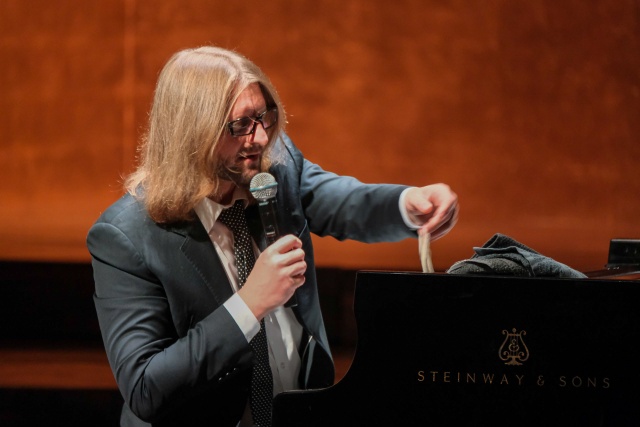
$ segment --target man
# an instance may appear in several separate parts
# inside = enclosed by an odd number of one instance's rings
[[[233,52],[211,46],[177,52],[163,68],[157,84],[148,131],[142,146],[140,167],[127,180],[128,193],[106,210],[90,230],[87,240],[94,268],[96,309],[109,361],[125,402],[121,418],[121,426],[241,426],[270,424],[270,397],[283,390],[325,387],[334,383],[334,368],[319,305],[310,233],[367,242],[392,241],[416,236],[421,226],[435,239],[447,233],[457,220],[457,197],[444,183],[418,188],[390,185],[364,185],[355,179],[332,174],[306,160],[284,133],[285,113],[274,87],[255,64]],[[256,173],[269,170],[278,184],[277,205],[284,236],[267,247],[249,186]],[[234,205],[251,233],[249,252],[240,252],[242,236],[226,218]],[[267,404],[257,395],[268,386]],[[296,306],[284,307],[295,293]]]

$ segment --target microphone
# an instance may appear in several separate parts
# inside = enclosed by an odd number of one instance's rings
[[[259,211],[264,231],[269,245],[275,242],[281,236],[278,224],[276,195],[277,193],[277,183],[271,174],[263,172],[256,175],[250,180],[250,191],[253,196],[258,202]],[[295,294],[285,303],[285,307],[290,307],[297,306],[297,299]]]

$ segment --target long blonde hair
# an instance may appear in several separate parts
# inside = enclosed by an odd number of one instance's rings
[[[271,151],[286,123],[284,110],[275,89],[266,75],[253,63],[238,53],[217,47],[207,46],[178,52],[169,60],[161,72],[157,83],[147,131],[139,146],[140,162],[138,168],[125,181],[126,191],[143,200],[151,218],[160,224],[192,219],[193,209],[203,198],[218,191],[219,179],[216,173],[220,163],[216,154],[218,143],[226,130],[226,123],[232,107],[241,92],[251,83],[258,83],[268,105],[277,107],[279,114],[277,123],[267,130],[269,137],[269,144],[263,155],[262,170],[266,170],[272,164]]]

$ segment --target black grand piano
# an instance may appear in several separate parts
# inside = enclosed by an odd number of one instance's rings
[[[623,280],[610,270],[610,278],[602,274],[586,279],[535,278],[413,273],[361,272],[357,274],[354,306],[358,335],[356,352],[351,367],[341,381],[327,389],[286,392],[275,397],[273,412],[274,427],[349,426],[640,426],[640,283],[636,280]],[[624,279],[640,279],[637,273]]]

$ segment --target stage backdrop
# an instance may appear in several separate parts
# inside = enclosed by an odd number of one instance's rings
[[[309,159],[337,173],[355,176],[366,182],[385,182],[418,185],[446,182],[460,195],[461,213],[457,228],[432,246],[435,266],[439,271],[470,255],[496,232],[507,234],[542,253],[584,271],[604,266],[610,238],[640,238],[640,143],[640,2],[636,0],[542,0],[531,2],[507,0],[460,1],[412,0],[381,1],[359,0],[295,1],[131,0],[107,1],[61,0],[0,0],[0,259],[11,260],[88,261],[84,238],[91,224],[107,206],[121,195],[121,177],[134,168],[137,142],[143,129],[159,69],[177,49],[213,44],[240,51],[261,66],[273,80],[289,113],[288,133]],[[416,240],[378,246],[319,239],[315,240],[317,261],[320,266],[409,270],[420,270]]]

